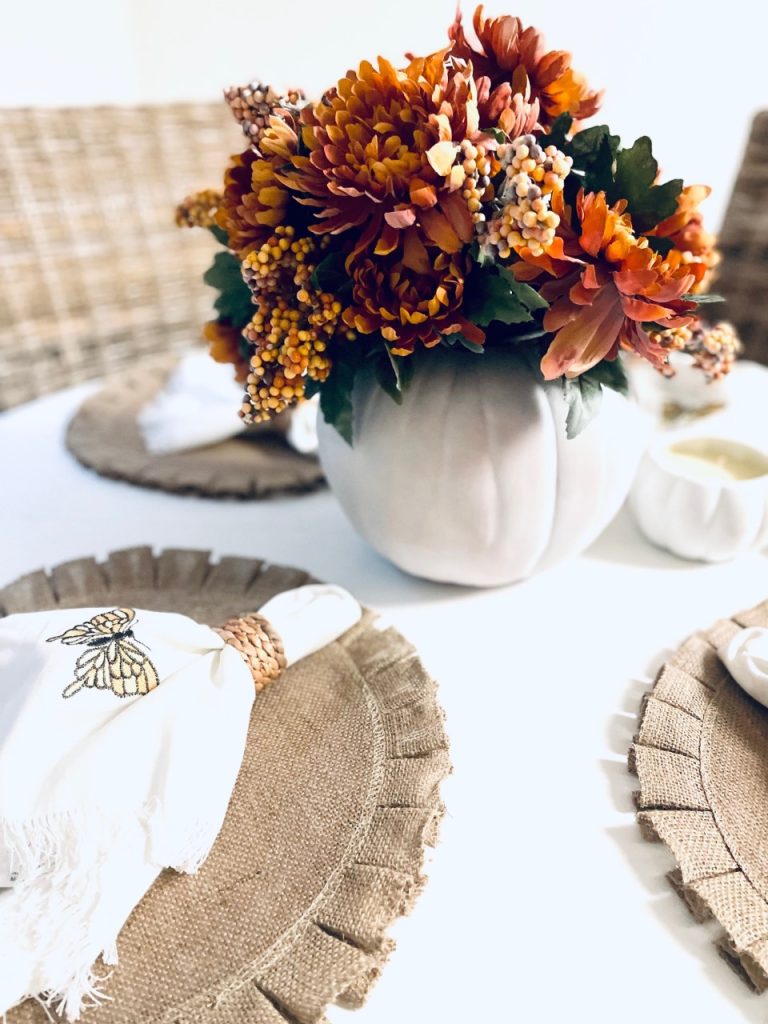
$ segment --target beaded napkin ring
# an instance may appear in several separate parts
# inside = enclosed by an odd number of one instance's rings
[[[254,613],[231,618],[219,627],[214,627],[214,631],[227,643],[236,649],[241,655],[251,671],[257,693],[262,691],[280,675],[287,665],[282,640],[266,618]]]

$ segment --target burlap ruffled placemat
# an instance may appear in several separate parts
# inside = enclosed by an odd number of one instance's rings
[[[318,459],[295,452],[279,434],[256,432],[200,449],[164,455],[153,455],[146,450],[137,422],[138,412],[159,390],[176,364],[177,355],[159,361],[143,362],[122,372],[84,402],[70,423],[66,435],[66,445],[80,462],[104,476],[166,491],[232,498],[263,498],[278,494],[303,492],[315,489],[325,483]]]
[[[424,845],[434,843],[442,811],[438,788],[450,769],[442,720],[433,685],[410,644],[392,629],[380,630],[368,611],[361,623],[337,642],[292,668],[255,701],[244,761],[222,831],[206,864],[195,877],[165,872],[130,917],[118,941],[119,963],[106,986],[112,1001],[85,1013],[85,1022],[101,1024],[317,1024],[329,1003],[360,1006],[393,946],[386,933],[393,920],[410,909],[421,887]],[[225,558],[212,565],[206,552],[167,550],[154,558],[149,548],[135,548],[111,554],[103,565],[87,558],[26,576],[0,591],[2,614],[61,606],[123,605],[178,611],[213,625],[259,606],[276,593],[309,581],[305,572],[241,558]],[[9,1024],[46,1024],[46,1014],[36,1002],[29,1001],[7,1015]]]
[[[768,711],[752,699],[731,679],[715,650],[744,626],[768,626],[768,601],[687,640],[661,671],[642,708],[638,734],[630,751],[629,766],[639,776],[638,821],[646,839],[665,841],[680,867],[669,878],[698,921],[715,918],[725,930],[717,949],[750,985],[760,992],[768,989]]]

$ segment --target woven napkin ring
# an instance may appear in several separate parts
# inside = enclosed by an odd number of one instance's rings
[[[213,628],[224,641],[236,649],[242,656],[252,673],[256,691],[260,692],[278,677],[287,665],[282,642],[277,633],[266,619],[257,614],[247,614],[242,616],[229,619],[222,626]]]

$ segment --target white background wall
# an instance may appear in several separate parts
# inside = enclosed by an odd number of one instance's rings
[[[223,86],[258,76],[276,83],[296,83],[315,95],[361,59],[382,54],[396,61],[406,49],[423,54],[441,46],[456,0],[143,0],[5,0],[0,50],[0,105],[121,103],[216,97]],[[768,8],[762,0],[731,0],[727,3],[687,0],[548,0],[492,0],[489,9],[493,14],[514,13],[544,30],[552,47],[572,50],[576,68],[584,71],[593,85],[607,90],[602,116],[626,141],[649,133],[666,175],[710,183],[715,191],[708,201],[708,222],[719,224],[740,159],[752,114],[768,104],[765,40],[768,33]],[[471,0],[466,0],[465,17],[471,17]]]

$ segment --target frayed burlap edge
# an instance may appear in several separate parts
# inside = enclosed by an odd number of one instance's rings
[[[768,626],[768,602],[719,622],[710,629],[689,638],[665,664],[640,709],[639,728],[629,752],[629,770],[638,776],[641,788],[636,794],[637,818],[643,837],[650,841],[664,841],[679,866],[668,878],[696,920],[702,922],[715,918],[725,932],[715,943],[719,953],[755,991],[768,990],[768,903],[733,857],[713,810],[702,769],[702,744],[708,742],[708,715],[723,685],[734,685],[717,654],[717,648],[746,626]],[[762,815],[766,808],[755,809]]]
[[[325,1009],[331,1002],[349,1008],[361,1007],[395,945],[387,933],[395,920],[411,911],[424,884],[423,867],[426,847],[435,846],[444,809],[438,790],[451,771],[442,712],[437,702],[436,686],[420,662],[414,648],[394,628],[380,629],[372,612],[366,611],[361,622],[340,640],[364,680],[366,701],[375,726],[374,767],[362,817],[336,869],[307,911],[258,958],[216,985],[144,1024],[326,1024]],[[193,589],[224,590],[231,584],[263,601],[277,592],[314,581],[306,572],[250,559],[228,557],[214,563],[206,551],[168,549],[155,556],[147,546],[112,552],[103,563],[83,558],[25,576],[0,590],[0,614],[112,600],[119,593],[138,605],[152,606],[152,593]]]
[[[145,487],[174,493],[233,499],[264,499],[275,496],[307,493],[325,485],[324,475],[316,456],[300,454],[288,446],[278,422],[251,427],[249,440],[234,438],[201,448],[156,456],[146,450],[137,419],[140,410],[158,391],[179,361],[177,355],[141,361],[126,368],[120,374],[106,380],[101,388],[83,402],[68,425],[65,437],[66,447],[82,465],[105,477]]]

